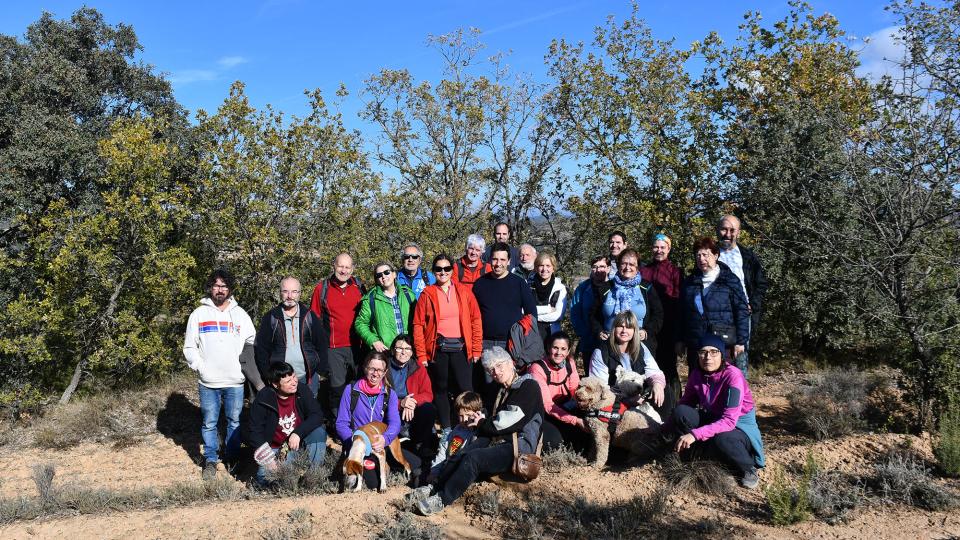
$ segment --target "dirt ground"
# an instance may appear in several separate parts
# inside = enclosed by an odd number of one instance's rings
[[[202,503],[180,508],[58,517],[19,522],[0,528],[0,538],[259,538],[283,522],[284,516],[294,508],[307,508],[313,519],[312,538],[369,538],[374,532],[363,517],[373,511],[395,512],[391,503],[401,499],[407,488],[393,487],[383,494],[369,493],[255,499],[224,503]],[[0,497],[33,496],[36,492],[31,474],[34,464],[53,463],[57,471],[55,483],[71,482],[90,487],[117,488],[158,487],[199,478],[199,412],[191,409],[191,395],[186,389],[160,413],[180,422],[158,419],[157,432],[143,438],[133,446],[117,449],[107,445],[85,443],[68,450],[42,450],[29,445],[29,432],[25,430],[21,439],[0,448],[0,470],[4,471],[0,485]],[[815,519],[790,527],[773,527],[761,492],[738,489],[732,497],[720,498],[701,494],[676,492],[669,499],[668,512],[682,517],[716,519],[737,530],[736,536],[766,538],[960,538],[960,511],[928,512],[900,505],[870,505],[854,510],[846,523],[831,525]],[[932,462],[930,437],[893,434],[860,434],[818,443],[792,432],[786,396],[797,377],[777,375],[760,378],[753,386],[768,457],[768,471],[777,466],[798,468],[812,450],[823,468],[864,474],[878,453],[907,446]],[[491,481],[472,487],[467,497],[499,488],[505,505],[525,491],[544,494],[577,494],[595,503],[615,503],[655,489],[662,480],[654,464],[617,471],[601,471],[586,466],[546,472],[528,486]],[[434,517],[421,519],[442,527],[447,538],[498,538],[503,525],[493,518],[468,515],[460,502]],[[960,492],[960,481],[937,480]],[[768,482],[770,472],[763,472],[761,482]],[[188,416],[196,412],[196,422]]]

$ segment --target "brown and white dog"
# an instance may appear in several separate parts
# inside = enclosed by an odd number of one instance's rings
[[[623,404],[609,387],[597,377],[587,377],[581,380],[580,385],[573,395],[579,408],[587,413],[584,420],[594,440],[594,466],[599,468],[605,466],[609,453],[610,444],[629,450],[632,457],[644,456],[655,439],[657,422],[642,413]]]
[[[388,426],[382,422],[374,421],[359,427],[353,434],[350,450],[343,464],[344,490],[360,491],[363,485],[364,459],[369,456],[378,460],[380,473],[378,492],[386,491],[389,472],[385,451],[378,452],[373,449],[370,443],[375,437],[384,435]],[[405,473],[405,479],[409,479],[411,472],[411,466],[404,457],[401,450],[399,438],[395,438],[384,450],[389,449],[394,459],[403,466]]]

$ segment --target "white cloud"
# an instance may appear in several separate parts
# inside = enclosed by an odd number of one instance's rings
[[[248,61],[245,57],[241,56],[228,56],[218,59],[218,65],[225,69],[229,69],[241,64],[247,63]]]
[[[858,76],[864,77],[877,82],[884,74],[893,76],[900,72],[899,64],[904,60],[906,53],[906,48],[902,38],[902,28],[898,26],[892,26],[874,32],[861,42],[863,47],[859,54],[861,63],[856,72]]]
[[[188,69],[175,72],[172,73],[169,78],[170,82],[177,84],[186,84],[203,81],[211,81],[216,79],[218,74],[215,70],[194,69]]]

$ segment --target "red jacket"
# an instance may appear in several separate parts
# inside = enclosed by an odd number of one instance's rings
[[[311,309],[324,323],[329,330],[329,348],[356,346],[360,344],[359,337],[353,329],[353,325],[357,312],[357,308],[363,296],[363,292],[359,283],[356,278],[351,278],[344,288],[337,287],[335,278],[330,277],[317,284],[311,297]],[[325,282],[327,287],[326,306],[321,305],[322,291],[321,287]]]
[[[473,269],[467,266],[468,261],[465,256],[454,264],[452,277],[454,281],[468,285],[472,288],[473,283],[483,275],[491,271],[493,267],[489,264],[478,260],[478,264]]]
[[[438,285],[430,285],[424,289],[416,305],[413,318],[413,331],[414,345],[418,362],[424,365],[433,360],[438,336],[437,325],[439,295],[441,291]],[[469,285],[462,284],[451,280],[451,286],[455,287],[458,300],[461,333],[466,346],[466,355],[468,359],[480,357],[482,350],[482,327],[479,307]]]
[[[406,382],[407,396],[413,396],[419,406],[433,401],[433,394],[432,387],[428,372],[416,362],[410,362],[407,367],[408,371]],[[398,407],[400,407],[399,399],[398,401]]]

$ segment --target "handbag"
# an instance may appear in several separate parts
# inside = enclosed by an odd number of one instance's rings
[[[452,353],[464,351],[465,344],[463,338],[449,338],[439,335],[437,340],[438,350],[447,353]]]
[[[736,332],[733,326],[721,324],[708,324],[708,331],[713,335],[721,338],[726,345],[731,346],[736,344],[737,339]]]
[[[512,437],[513,441],[514,461],[512,469],[512,473],[524,481],[531,481],[537,478],[541,472],[542,464],[542,459],[540,455],[542,447],[542,433],[539,438],[535,453],[531,454],[520,453],[518,445],[518,436],[515,431]]]

